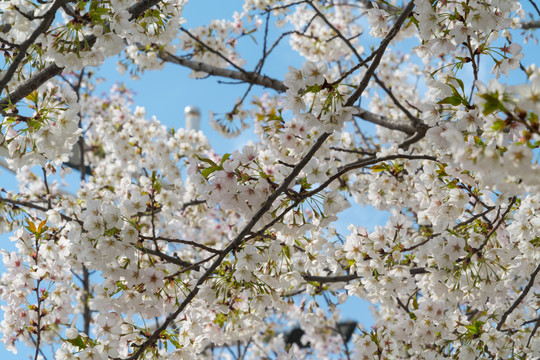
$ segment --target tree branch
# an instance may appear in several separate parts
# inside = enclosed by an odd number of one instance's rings
[[[330,276],[318,276],[305,274],[301,277],[306,281],[317,282],[322,284],[323,283],[349,282],[350,281],[363,278],[355,274],[340,275]],[[416,275],[425,274],[429,272],[424,268],[412,268],[408,270],[412,276]]]
[[[497,330],[501,330],[501,329],[505,322],[507,318],[517,307],[525,297],[528,293],[534,284],[535,279],[537,275],[540,270],[540,264],[539,264],[531,275],[531,277],[529,281],[525,287],[520,295],[503,315],[496,328]]]
[[[48,211],[48,209],[44,207],[37,205],[27,201],[23,201],[4,198],[0,196],[0,202],[4,202],[8,203],[12,205],[24,207],[37,210],[44,212],[44,213]],[[64,214],[60,213],[61,218],[67,221],[76,221],[76,220]]]
[[[416,128],[411,125],[402,123],[397,123],[392,121],[388,118],[368,111],[356,106],[357,112],[355,116],[362,118],[364,120],[389,129],[399,131],[411,135],[415,134],[417,132]]]
[[[193,241],[192,241],[177,239],[168,238],[160,236],[153,237],[143,236],[141,234],[140,238],[146,240],[160,240],[165,241],[171,243],[179,243],[196,247],[212,253],[218,254],[222,251],[214,249],[205,245],[197,243]]]
[[[245,71],[243,72],[225,69],[199,62],[190,60],[173,55],[167,52],[163,52],[159,55],[162,60],[184,66],[193,70],[203,72],[213,76],[218,76],[238,80],[273,89],[279,92],[285,92],[287,89],[285,85],[280,81],[254,72],[249,72]]]
[[[7,84],[12,78],[21,62],[22,62],[27,55],[27,51],[29,47],[33,44],[37,37],[46,31],[52,23],[54,19],[56,12],[67,0],[57,0],[51,7],[44,16],[44,18],[40,25],[34,30],[28,39],[21,44],[18,48],[18,52],[15,58],[9,67],[0,81],[0,93],[2,93]]]
[[[362,159],[348,164],[338,169],[338,172],[330,177],[323,183],[317,188],[311,191],[306,193],[305,197],[309,197],[314,195],[330,185],[330,183],[337,179],[346,173],[353,170],[376,164],[380,162],[394,160],[398,159],[421,160],[425,160],[438,161],[435,157],[427,155],[416,155],[399,154],[395,155],[391,155],[379,158],[375,157],[370,157],[366,159]]]
[[[16,89],[0,100],[0,114],[7,115],[4,109],[7,105],[16,103],[27,96],[45,83],[45,82],[62,73],[63,69],[55,64],[50,64],[17,87]],[[141,0],[127,9],[128,12],[132,15],[130,20],[134,20],[154,5],[158,4],[162,0]],[[91,48],[95,42],[96,38],[94,35],[90,35],[85,38],[86,43],[88,43]]]
[[[531,21],[523,23],[522,24],[522,29],[526,30],[531,29],[535,29],[540,28],[540,20],[533,20],[535,21]]]
[[[354,104],[359,98],[369,83],[370,80],[381,60],[387,47],[400,30],[401,26],[412,11],[415,5],[414,1],[410,1],[405,8],[401,14],[397,19],[385,38],[382,41],[377,51],[377,54],[368,68],[365,75],[355,91],[351,95],[347,101],[345,106],[353,106]]]
[[[187,268],[193,265],[193,264],[180,259],[178,257],[174,257],[166,254],[158,250],[150,249],[141,245],[137,245],[136,248],[142,252],[145,253],[156,256],[166,261],[180,266],[184,268]]]

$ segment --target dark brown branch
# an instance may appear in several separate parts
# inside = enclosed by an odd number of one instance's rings
[[[218,76],[242,81],[273,89],[279,92],[284,92],[288,89],[281,81],[253,72],[241,72],[229,69],[225,69],[199,62],[190,60],[164,52],[159,55],[162,60],[184,66],[193,70],[203,72],[213,76]],[[394,130],[401,131],[409,135],[413,135],[417,133],[417,128],[407,124],[399,124],[394,122],[388,118],[381,116],[359,107],[355,108],[359,111],[355,115],[369,122]]]
[[[370,54],[366,59],[362,60],[357,64],[347,71],[336,80],[331,83],[330,85],[332,86],[337,85],[339,84],[351,74],[355,71],[361,67],[366,65],[376,54],[376,51]]]
[[[127,9],[127,10],[131,15],[129,21],[132,21],[136,19],[153,6],[154,6],[161,2],[163,0],[139,0],[139,1]]]
[[[540,317],[534,320],[535,324],[528,338],[528,340],[526,346],[529,347],[530,345],[531,340],[534,336],[536,332],[540,326]]]
[[[83,277],[82,281],[83,287],[83,307],[84,305],[83,312],[84,332],[89,335],[90,331],[90,327],[92,320],[91,315],[91,311],[89,302],[91,297],[90,282],[90,274],[88,268],[83,264]]]
[[[472,254],[467,257],[460,258],[456,260],[456,262],[460,262],[465,260],[474,254],[480,253],[487,244],[492,235],[493,235],[502,224],[504,221],[507,215],[508,215],[517,199],[514,195],[511,200],[510,203],[505,211],[502,215],[501,217],[495,225],[487,235],[483,242],[478,249],[474,250]],[[499,212],[501,208],[499,206]],[[498,212],[497,216],[497,218],[499,214]]]
[[[533,6],[536,11],[539,16],[540,14],[540,10],[534,0],[529,0],[529,3]]]
[[[302,278],[306,281],[322,283],[348,282],[354,280],[362,278],[356,274],[341,275],[331,276],[321,276],[309,275],[305,274],[307,275],[302,275]]]
[[[330,185],[330,183],[344,175],[346,173],[353,170],[365,167],[370,165],[374,165],[380,162],[400,159],[419,160],[423,160],[438,161],[435,157],[427,155],[414,155],[399,154],[395,155],[391,155],[379,158],[375,157],[370,157],[366,159],[362,159],[348,164],[338,169],[338,172],[330,177],[322,184],[317,188],[307,193],[306,193],[305,197],[313,196],[314,195]]]
[[[203,63],[190,60],[170,54],[170,53],[165,52],[160,54],[160,58],[165,61],[187,67],[195,71],[203,72],[213,76],[219,76],[243,81],[273,89],[279,92],[284,92],[288,89],[281,81],[259,74],[255,72],[239,71],[225,69]]]
[[[421,140],[425,135],[428,129],[428,126],[424,125],[420,127],[419,127],[416,133],[408,138],[402,143],[399,146],[400,149],[408,150],[409,146]]]
[[[375,73],[373,76],[375,81],[383,90],[390,98],[395,105],[408,117],[412,124],[418,127],[424,124],[423,123],[419,118],[418,118],[412,115],[409,110],[402,105],[400,101],[396,98],[394,94],[389,87],[386,86],[382,80],[381,81]]]
[[[370,9],[375,8],[373,4],[377,4],[378,8],[384,10],[388,12],[394,12],[399,9],[395,7],[394,7],[387,2],[378,1],[364,0],[357,0],[360,2],[368,9]]]
[[[404,304],[403,303],[398,296],[396,296],[396,300],[399,306],[408,314],[410,314],[410,311],[406,305]]]
[[[156,256],[167,262],[175,264],[185,268],[192,266],[193,264],[180,259],[178,257],[174,257],[166,254],[158,250],[150,249],[141,245],[137,245],[136,248],[141,251],[148,254]]]
[[[494,207],[490,207],[485,210],[485,211],[478,214],[473,215],[472,217],[466,220],[461,222],[455,226],[454,225],[454,230],[456,230],[461,227],[463,227],[473,222],[477,219],[481,217],[483,217],[488,213],[494,210],[496,208]]]
[[[285,9],[296,5],[301,4],[306,2],[306,0],[303,0],[284,5],[281,5],[273,7],[266,8],[264,11],[264,13],[268,13],[276,10]]]
[[[51,194],[50,189],[48,184],[47,173],[45,168],[43,167],[42,166],[43,178],[46,191],[46,195],[47,201],[48,210],[52,209]]]
[[[537,275],[540,270],[540,264],[539,264],[531,275],[531,277],[529,281],[525,287],[520,295],[503,315],[496,328],[497,330],[501,330],[501,329],[505,322],[507,318],[517,307],[525,297],[528,293],[534,284],[535,279]]]
[[[419,247],[424,245],[434,238],[436,236],[440,234],[434,234],[430,236],[425,240],[419,243],[404,249],[400,250],[402,252],[406,252],[411,251]]]
[[[184,211],[187,207],[195,205],[205,204],[207,202],[204,200],[192,200],[192,201],[184,203],[182,206],[182,211]]]
[[[523,23],[522,24],[522,29],[528,30],[529,29],[535,29],[540,28],[540,20],[533,20],[535,21],[531,21]]]
[[[48,211],[48,209],[44,207],[37,205],[27,201],[23,201],[4,198],[0,196],[0,202],[4,202],[8,203],[12,205],[19,206],[32,209],[38,210],[44,212],[44,213]],[[60,213],[60,215],[64,220],[69,221],[78,221],[64,214]]]
[[[142,236],[141,234],[140,238],[146,240],[160,240],[165,241],[171,243],[179,243],[196,247],[212,253],[218,254],[222,251],[214,249],[205,245],[197,243],[192,241],[177,239],[168,238],[160,236],[154,237]]]
[[[331,146],[330,149],[336,151],[348,153],[352,153],[362,155],[366,155],[373,156],[374,154],[374,153],[363,151],[365,150],[346,149],[341,148],[333,146]]]
[[[6,116],[5,108],[10,104],[14,104],[27,96],[38,88],[42,85],[47,81],[61,73],[63,69],[54,64],[51,64],[44,69],[33,76],[29,79],[24,82],[8,95],[0,100],[0,113],[5,116]]]
[[[353,106],[354,104],[360,97],[368,85],[370,80],[376,69],[379,65],[382,58],[387,47],[400,30],[401,26],[405,21],[412,11],[414,7],[414,1],[410,1],[404,9],[400,16],[397,19],[385,38],[381,42],[376,55],[367,70],[362,80],[355,91],[351,95],[347,101],[345,106]]]
[[[296,196],[292,204],[290,205],[271,221],[258,231],[254,236],[259,236],[272,226],[278,222],[290,211],[298,206],[303,200],[316,194],[323,190],[330,185],[330,183],[339,178],[347,172],[352,170],[370,165],[374,165],[378,162],[392,160],[399,158],[399,157],[409,159],[426,159],[436,161],[435,157],[420,155],[391,155],[391,156],[380,158],[379,159],[372,157],[348,164],[342,168],[338,173],[333,175],[324,183],[317,188],[309,192],[304,193],[300,196]]]
[[[407,134],[408,135],[412,135],[416,133],[417,129],[411,125],[402,123],[393,122],[389,118],[370,112],[359,107],[354,107],[358,110],[355,116],[359,117],[368,122],[373,123],[392,130],[396,130]]]
[[[316,13],[327,25],[329,27],[335,32],[337,37],[341,39],[345,44],[352,52],[358,60],[362,63],[364,62],[361,56],[360,55],[349,40],[330,22],[325,15],[321,13],[313,3],[311,0],[307,0],[309,1],[306,1],[310,6]]]
[[[331,276],[318,276],[305,274],[301,276],[305,281],[316,282],[323,284],[324,283],[347,282],[358,279],[362,278],[356,274],[339,275]],[[408,272],[412,275],[416,275],[425,274],[429,272],[424,268],[411,268]]]

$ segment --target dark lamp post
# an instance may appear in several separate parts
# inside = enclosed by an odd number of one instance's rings
[[[335,332],[340,334],[342,338],[344,343],[348,343],[351,338],[353,333],[356,328],[357,323],[354,321],[345,321],[337,324]],[[285,341],[286,345],[290,346],[293,344],[297,344],[301,348],[309,347],[312,345],[308,342],[307,344],[302,344],[301,339],[305,332],[299,327],[295,327],[287,333],[285,335]]]

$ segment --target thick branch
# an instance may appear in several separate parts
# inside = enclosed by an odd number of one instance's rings
[[[131,15],[129,21],[132,21],[136,19],[140,16],[147,10],[161,2],[163,0],[139,0],[139,1],[127,9],[127,10]]]
[[[167,262],[175,264],[180,266],[184,268],[187,268],[193,265],[193,264],[180,259],[178,257],[174,257],[166,254],[158,250],[150,249],[141,245],[142,246],[136,246],[136,248],[144,253],[145,253],[156,256]]]
[[[24,82],[20,85],[6,97],[0,100],[0,111],[3,115],[7,115],[4,110],[7,105],[16,103],[27,96],[53,77],[60,75],[63,69],[59,67],[55,64],[51,64],[44,69],[33,76],[29,79]]]
[[[359,107],[355,107],[357,110],[356,116],[361,118],[366,121],[373,123],[386,128],[403,132],[409,135],[413,135],[417,132],[416,128],[408,124],[392,122],[389,118],[370,112]]]
[[[177,64],[191,69],[195,71],[203,72],[213,76],[217,76],[249,82],[249,83],[273,89],[279,92],[285,92],[287,89],[285,85],[280,81],[263,75],[258,74],[255,72],[243,72],[225,69],[200,62],[190,60],[180,57],[175,56],[166,52],[161,54],[160,53],[160,58],[165,61]]]
[[[531,21],[523,23],[522,24],[522,29],[528,30],[529,29],[535,29],[540,28],[540,20],[533,20],[535,21]]]
[[[339,275],[333,276],[322,276],[306,275],[308,274],[301,276],[305,281],[309,281],[321,283],[330,283],[343,282],[347,282],[358,279],[362,278],[356,274]],[[409,271],[412,276],[417,275],[429,273],[425,268],[411,268]]]

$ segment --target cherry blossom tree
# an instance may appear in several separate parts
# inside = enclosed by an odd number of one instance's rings
[[[540,98],[540,70],[522,50],[525,42],[534,42],[540,11],[533,0],[396,1],[340,0],[247,0],[232,18],[193,28],[184,27],[183,0],[0,1],[0,40],[4,63],[0,75],[0,156],[17,175],[19,190],[0,193],[0,230],[10,235],[18,251],[1,250],[5,269],[0,285],[3,315],[0,328],[7,350],[31,346],[35,359],[251,358],[256,359],[350,358],[367,359],[422,358],[509,358],[540,358],[540,168],[538,163]],[[216,77],[246,85],[228,113],[213,118],[213,126],[227,136],[253,130],[255,142],[219,155],[201,131],[168,128],[134,104],[129,90],[116,86],[107,97],[95,95],[96,66],[119,54],[119,71],[150,76],[168,63],[191,69],[194,78]],[[373,303],[374,327],[356,329],[349,343],[337,326],[343,318],[335,304],[354,296]],[[335,227],[344,209],[366,205],[390,212],[389,220],[371,232],[359,221],[340,234]],[[285,44],[305,58],[303,65],[277,77],[265,76],[265,66]],[[66,164],[75,148],[79,150],[80,187],[74,192],[65,191],[57,179],[70,171]],[[261,55],[255,66],[249,68],[238,45],[257,37]],[[305,336],[292,345],[281,330],[284,324],[298,323]],[[376,132],[365,131],[367,123],[376,124]]]

